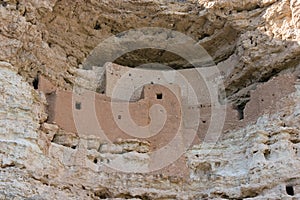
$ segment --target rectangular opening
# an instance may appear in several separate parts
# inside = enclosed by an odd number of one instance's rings
[[[39,78],[37,77],[35,78],[34,79],[32,83],[34,88],[35,89],[40,89],[38,88],[39,84]]]
[[[81,102],[76,102],[75,104],[75,108],[78,110],[81,110]]]
[[[157,93],[156,95],[156,99],[162,99],[163,97],[162,93]]]

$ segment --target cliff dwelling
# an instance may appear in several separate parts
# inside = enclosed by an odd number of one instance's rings
[[[39,77],[38,89],[47,94],[49,119],[48,123],[56,124],[64,131],[77,137],[95,137],[104,142],[116,142],[120,140],[141,139],[146,141],[149,145],[149,152],[153,152],[169,144],[171,139],[180,135],[179,143],[187,149],[191,145],[201,144],[204,139],[208,140],[207,131],[211,125],[212,105],[208,90],[200,85],[197,89],[201,104],[193,104],[193,95],[189,96],[190,90],[194,90],[182,80],[180,76],[175,76],[173,71],[137,68],[132,68],[112,63],[107,63],[103,66],[104,73],[96,83],[101,83],[94,91],[81,88],[71,91],[65,91],[57,89],[45,77]],[[276,110],[276,102],[295,91],[295,75],[287,74],[275,78],[260,86],[251,93],[251,99],[245,107],[243,120],[239,117],[239,113],[229,102],[217,110],[217,113],[225,114],[224,124],[220,130],[224,133],[243,127],[254,122],[266,111]],[[167,166],[164,171],[171,174],[178,173],[183,175],[188,172],[182,156],[179,160],[175,170]],[[179,73],[184,75],[193,73],[193,69],[179,69]],[[99,79],[93,71],[94,79]],[[187,147],[186,140],[191,140]],[[118,90],[114,90],[118,83]],[[191,134],[192,129],[196,134]],[[217,135],[212,137],[221,137]]]

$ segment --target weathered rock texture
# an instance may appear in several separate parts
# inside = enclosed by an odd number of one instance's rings
[[[42,75],[60,89],[71,90],[81,72],[81,65],[93,49],[105,38],[129,29],[148,26],[169,28],[186,34],[200,43],[208,52],[224,75],[224,82],[227,96],[241,113],[250,98],[251,91],[274,76],[286,73],[299,75],[300,6],[298,0],[249,0],[241,1],[235,0],[213,1],[204,0],[194,1],[160,1],[156,0],[118,1],[108,0],[104,1],[32,0],[1,0],[0,5],[0,156],[0,199],[7,199],[206,199],[212,198],[227,199],[265,199],[300,198],[299,147],[300,96],[298,84],[286,97],[276,101],[271,110],[262,112],[258,120],[250,125],[224,134],[214,147],[209,143],[193,146],[185,155],[189,173],[184,178],[162,174],[127,174],[106,169],[105,162],[113,161],[141,166],[147,161],[148,143],[136,140],[120,141],[113,144],[102,144],[95,138],[83,138],[70,133],[65,133],[56,125],[47,123],[46,97],[43,93],[36,91],[38,75]],[[174,68],[190,67],[176,55],[158,50],[139,50],[119,58],[116,63],[129,66],[137,66],[146,62],[158,61]],[[91,87],[96,85],[83,80],[82,86]]]

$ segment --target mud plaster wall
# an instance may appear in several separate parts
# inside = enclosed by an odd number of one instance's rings
[[[277,102],[284,97],[285,97],[293,92],[295,92],[295,87],[294,87],[296,79],[295,75],[289,74],[284,74],[273,78],[267,82],[260,85],[255,90],[251,92],[251,99],[246,105],[244,112],[244,117],[247,122],[256,120],[257,118],[263,114],[265,110],[271,111],[272,114],[273,112],[277,110],[276,106],[276,102]]]
[[[58,91],[48,97],[49,105],[49,121],[57,123],[62,128],[67,131],[75,133],[78,132],[74,123],[74,119],[79,121],[85,121],[85,123],[79,123],[81,127],[77,127],[85,134],[98,135],[98,130],[102,135],[108,132],[111,138],[124,137],[124,133],[117,127],[121,124],[115,124],[114,121],[123,121],[131,117],[138,126],[147,126],[151,121],[149,112],[152,105],[157,103],[162,105],[166,108],[167,116],[172,116],[169,121],[178,124],[180,120],[173,117],[175,116],[181,116],[181,111],[184,115],[182,125],[184,129],[196,129],[201,139],[205,135],[211,122],[211,103],[206,103],[195,105],[186,105],[182,103],[181,95],[184,93],[176,84],[159,85],[159,81],[163,82],[164,76],[163,72],[153,72],[152,76],[142,76],[145,69],[133,69],[109,63],[107,66],[106,85],[108,95],[89,92],[83,95],[74,95],[70,92]],[[255,121],[265,110],[276,109],[273,105],[278,101],[295,90],[294,84],[295,78],[292,74],[287,74],[274,78],[268,82],[257,87],[257,89],[251,92],[251,99],[244,111],[244,119],[240,121],[238,112],[229,104],[217,111],[226,113],[226,116],[223,131],[224,132],[240,127]],[[129,111],[130,116],[124,116],[125,108],[127,107],[127,103],[123,102],[117,102],[113,108],[116,112],[112,113],[110,95],[118,81],[122,81],[120,92],[117,97],[119,100],[134,89],[141,90],[135,86],[143,82],[143,77],[148,77],[149,82],[155,83],[143,86],[144,90],[136,96],[132,96],[135,98],[139,97],[140,101],[128,103]],[[55,89],[47,79],[40,77],[39,85],[40,89],[47,93],[53,92]],[[93,109],[96,109],[96,117],[100,123],[100,129],[97,121],[90,121],[91,116],[88,112],[93,113]],[[168,123],[166,123],[163,131],[170,132],[174,131],[172,128],[168,129]],[[153,118],[164,120],[153,110]],[[198,94],[205,94],[199,86]],[[135,82],[133,77],[142,77]],[[155,130],[154,126],[160,126],[152,123],[152,129]],[[157,82],[153,82],[153,77],[157,77]],[[126,84],[127,79],[131,80],[130,84]],[[74,118],[72,110],[77,112]],[[194,119],[199,113],[199,119]],[[123,123],[122,127],[129,127]],[[126,91],[126,87],[132,88]]]
[[[212,104],[217,103],[218,99],[211,98],[207,83],[202,75],[200,70],[193,69],[171,70],[160,70],[137,68],[131,68],[111,63],[106,63],[104,67],[106,70],[106,95],[115,99],[138,101],[141,98],[143,85],[149,83],[167,85],[173,92],[177,96],[182,99],[182,112],[184,113],[183,118],[183,127],[186,129],[193,129],[198,131],[198,135],[202,137],[206,133],[211,121],[211,108]],[[230,104],[219,109],[217,112],[224,113],[225,117],[224,131],[231,130],[236,127],[238,127],[239,121],[239,117],[237,112]],[[171,89],[173,85],[180,85],[181,94],[176,93],[176,90]],[[211,78],[217,78],[216,76]]]
[[[143,85],[152,83],[157,84],[166,85],[172,84],[179,85],[181,90],[182,105],[196,105],[199,101],[203,104],[210,104],[211,100],[209,95],[208,89],[205,82],[199,73],[195,69],[175,70],[159,70],[140,68],[131,68],[119,65],[112,63],[106,63],[104,67],[106,68],[106,95],[115,99],[128,100],[136,101],[140,99],[142,93]],[[113,92],[115,88],[118,88],[118,91]]]
[[[118,65],[111,63],[107,63],[105,67],[106,69],[106,95],[92,93],[79,96],[75,95],[72,97],[79,99],[71,102],[72,94],[67,92],[58,91],[51,99],[55,99],[56,105],[50,109],[50,113],[56,113],[49,121],[54,121],[64,129],[71,132],[78,132],[73,121],[73,117],[66,120],[63,120],[72,114],[72,109],[75,110],[77,100],[80,104],[81,109],[85,109],[83,104],[88,105],[93,105],[94,101],[100,102],[95,106],[99,111],[98,119],[101,121],[100,126],[96,126],[97,122],[90,122],[91,115],[86,112],[86,118],[82,117],[78,121],[85,121],[85,127],[76,127],[86,134],[91,134],[95,135],[100,134],[92,130],[101,130],[101,134],[104,135],[104,132],[108,132],[115,137],[120,137],[119,130],[115,131],[115,127],[120,126],[120,124],[114,124],[113,121],[118,120],[125,114],[120,111],[127,107],[127,103],[117,102],[119,111],[114,114],[114,118],[107,117],[107,113],[112,113],[110,99],[114,91],[115,95],[112,99],[115,101],[130,100],[126,96],[131,100],[135,100],[138,102],[129,102],[131,109],[137,112],[130,112],[131,116],[123,116],[126,119],[133,118],[135,122],[146,121],[145,124],[149,123],[151,105],[148,107],[144,105],[144,101],[163,102],[166,108],[174,109],[176,100],[180,104],[179,111],[183,113],[182,122],[182,128],[185,130],[192,129],[197,131],[200,138],[207,132],[208,128],[211,124],[211,100],[205,82],[199,88],[199,76],[195,75],[195,71],[189,69],[177,71],[164,71],[144,69],[134,69]],[[217,112],[228,113],[225,120],[224,131],[233,129],[239,123],[237,111],[233,109],[231,105],[220,108]],[[152,113],[154,119],[160,122],[159,113]],[[195,98],[199,98],[200,102],[195,103],[196,99],[188,99],[194,96],[189,93],[196,93]],[[166,122],[164,129],[167,129],[167,132],[177,132],[177,130],[169,129]],[[174,99],[170,98],[170,95],[166,95],[161,91],[167,91],[174,96]],[[80,111],[77,115],[83,116],[84,111]],[[88,112],[94,113],[92,107]],[[183,87],[178,87],[177,83],[183,85]],[[180,120],[175,120],[177,124],[180,124]],[[62,109],[67,110],[67,112],[61,112]],[[130,127],[129,123],[123,126]],[[146,87],[143,86],[148,83],[150,84]],[[96,100],[92,99],[94,95]],[[102,100],[106,98],[107,102]],[[112,121],[107,124],[106,121]],[[183,102],[182,98],[186,99]],[[163,98],[160,100],[157,98]],[[163,84],[164,86],[158,84]]]
[[[49,111],[49,122],[55,123],[70,134],[77,134],[81,137],[90,136],[97,136],[100,140],[116,142],[119,138],[126,139],[139,138],[139,132],[134,129],[132,125],[128,120],[130,117],[139,126],[148,127],[149,134],[158,133],[146,139],[150,145],[150,151],[154,151],[167,145],[177,132],[185,139],[191,129],[197,129],[197,135],[192,144],[197,144],[205,138],[208,128],[211,124],[211,104],[189,105],[182,105],[180,96],[181,92],[180,87],[174,84],[165,86],[157,84],[148,84],[144,85],[141,96],[143,98],[135,102],[114,101],[113,113],[112,110],[112,99],[104,94],[100,94],[90,91],[80,95],[73,94],[72,92],[57,90],[53,94],[53,87],[47,79],[40,77],[39,82],[40,90],[45,90],[45,93],[52,93],[48,95]],[[277,109],[274,105],[281,99],[295,90],[294,83],[294,76],[287,74],[275,78],[266,83],[261,85],[251,93],[251,99],[245,110],[245,118],[240,121],[238,112],[229,104],[221,109],[226,110],[226,116],[223,129],[223,133],[233,130],[255,121],[264,111],[271,109]],[[163,169],[156,173],[176,174],[182,176],[188,173],[188,169],[186,165],[186,161],[184,157],[180,157],[174,164]],[[265,99],[258,109],[252,109],[261,101],[258,97]],[[200,120],[193,121],[193,116],[199,111]],[[152,106],[158,104],[162,106],[151,111]],[[159,122],[164,121],[165,113],[166,115],[166,121],[163,125]],[[273,90],[280,91],[276,93],[276,99],[273,94]],[[123,109],[129,107],[129,114]],[[131,135],[133,132],[137,137]],[[163,127],[160,131],[159,127]]]
[[[103,118],[107,113],[111,113],[111,118],[104,117],[104,121],[109,120],[119,119],[119,111],[114,114],[114,118],[112,118],[112,113],[110,107],[111,97],[117,84],[120,90],[116,91],[116,99],[121,100],[127,95],[134,94],[130,96],[131,100],[140,100],[137,102],[129,102],[131,116],[138,125],[145,125],[149,123],[149,109],[151,106],[149,102],[156,103],[154,102],[163,103],[168,108],[172,102],[172,98],[179,103],[182,109],[183,116],[183,127],[186,129],[197,129],[199,136],[205,134],[211,121],[211,108],[212,104],[209,101],[208,91],[204,88],[198,86],[194,88],[189,88],[182,82],[180,78],[176,79],[179,74],[174,71],[165,71],[142,69],[134,69],[110,63],[105,64],[106,72],[106,94],[91,93],[85,96],[75,96],[81,104],[81,109],[85,109],[84,104],[91,105],[95,105],[90,102],[93,95],[100,106],[96,106],[98,119]],[[274,78],[267,82],[258,86],[257,89],[251,92],[251,99],[244,109],[244,120],[239,120],[239,113],[229,104],[218,111],[222,112],[226,111],[226,117],[223,131],[225,132],[245,125],[255,121],[265,110],[277,110],[274,106],[277,101],[296,90],[294,89],[295,76],[291,74],[285,74]],[[70,132],[77,132],[72,118],[66,116],[72,116],[72,108],[76,107],[76,102],[72,102],[72,93],[69,92],[57,91],[58,93],[50,95],[48,99],[50,106],[49,120],[54,121],[64,129]],[[188,89],[193,89],[202,100],[199,105],[188,104],[184,103],[190,102],[183,96],[189,93]],[[46,94],[55,91],[55,87],[46,79],[41,76],[39,82],[39,89],[45,92]],[[120,132],[114,130],[115,124],[103,123],[102,127],[109,132]],[[182,74],[192,76],[193,70],[185,69],[187,70],[177,70]],[[91,125],[86,122],[88,126],[84,129],[89,134],[99,134],[91,131],[96,129],[90,129]],[[149,81],[149,89],[143,95],[143,90],[144,86]],[[200,120],[193,120],[194,113],[200,113]],[[163,99],[157,99],[160,92],[155,90],[163,90],[166,94],[161,93]],[[176,81],[187,87],[179,87],[175,84],[169,84]],[[120,107],[118,109],[122,110],[127,104],[119,102]],[[158,84],[165,84],[165,88]],[[87,119],[91,117],[87,113]],[[192,85],[193,80],[189,80]]]
[[[92,92],[88,92],[81,95],[77,95],[67,91],[56,91],[56,93],[51,95],[54,103],[49,110],[52,114],[52,118],[48,121],[58,124],[63,129],[69,132],[77,133],[82,136],[97,136],[105,140],[115,141],[119,138],[127,139],[134,138],[128,134],[134,134],[137,136],[148,131],[153,137],[147,138],[151,143],[154,149],[165,145],[173,135],[180,131],[181,112],[180,100],[166,87],[159,85],[146,85],[144,91],[145,98],[137,102],[112,102],[104,95]],[[138,132],[138,128],[134,129],[135,125],[145,127],[146,130]],[[161,97],[157,98],[157,94],[162,95]],[[127,113],[127,108],[129,108],[129,113]],[[152,108],[154,104],[156,107]],[[162,106],[157,106],[157,104]],[[165,118],[165,123],[163,123]]]

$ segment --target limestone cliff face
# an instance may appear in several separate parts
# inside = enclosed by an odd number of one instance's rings
[[[253,123],[223,135],[215,145],[205,144],[192,146],[185,154],[188,173],[187,177],[171,176],[164,174],[127,174],[106,169],[103,163],[112,161],[137,166],[144,166],[148,159],[149,143],[135,140],[121,141],[111,145],[103,143],[95,138],[82,138],[70,133],[66,133],[56,125],[47,123],[47,102],[44,94],[35,90],[37,75],[43,75],[60,89],[71,90],[82,70],[81,65],[95,47],[106,38],[130,29],[142,27],[163,27],[181,32],[191,37],[204,47],[214,60],[223,75],[226,94],[228,98],[241,112],[250,98],[251,91],[274,76],[287,73],[299,76],[300,5],[298,0],[235,0],[213,1],[204,0],[168,1],[151,0],[123,1],[108,0],[104,1],[33,0],[7,1],[0,1],[0,158],[0,199],[7,199],[214,199],[239,199],[243,198],[256,199],[300,198],[299,109],[300,96],[299,87],[295,82],[295,91],[274,104],[271,110],[267,110]],[[133,52],[119,58],[116,63],[134,67],[144,63],[156,61],[177,68],[189,67],[181,58],[169,52],[145,49]],[[92,82],[85,82],[80,85],[86,86]]]

